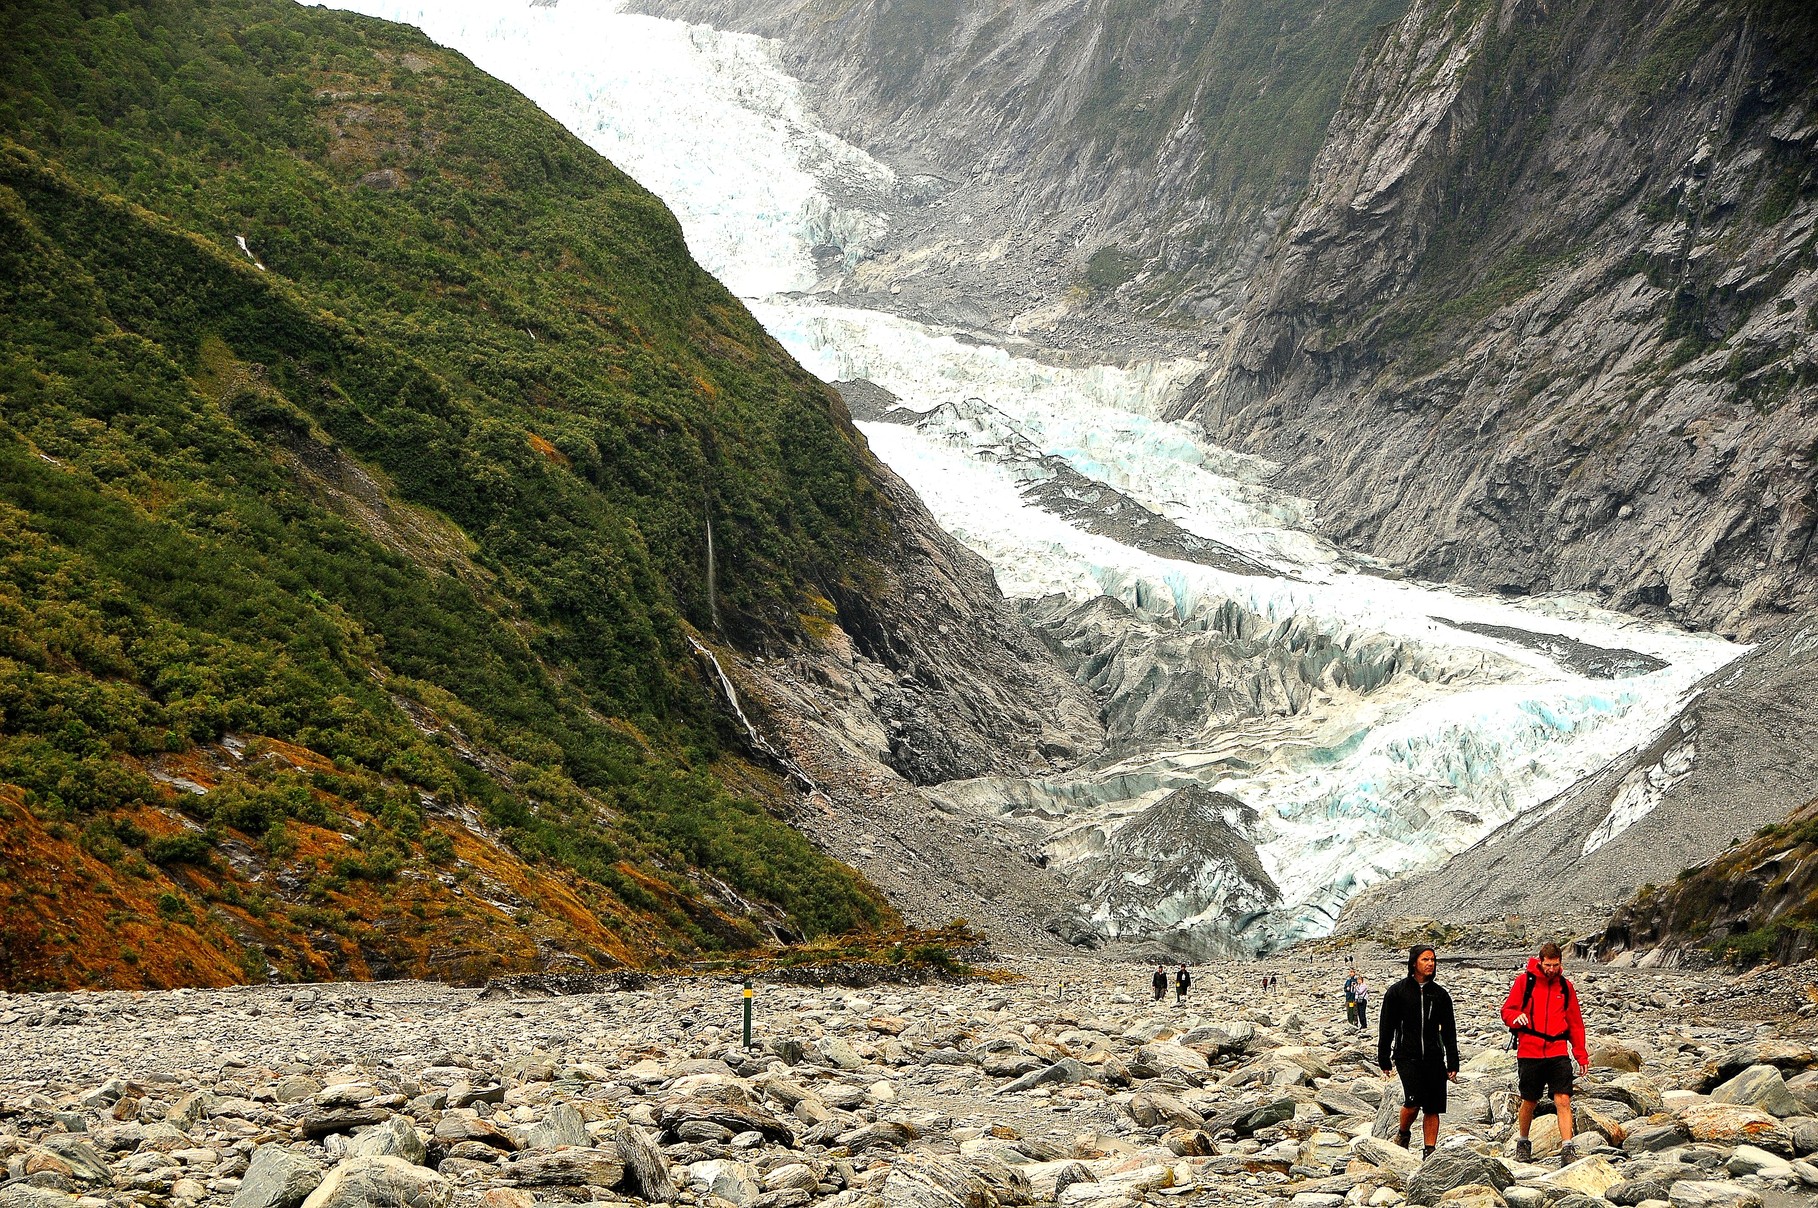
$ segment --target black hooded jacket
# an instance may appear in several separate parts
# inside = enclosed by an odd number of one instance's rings
[[[1434,981],[1419,983],[1414,976],[1414,964],[1429,947],[1417,944],[1409,953],[1408,976],[1392,985],[1382,998],[1379,1013],[1378,1063],[1380,1068],[1441,1067],[1448,1072],[1459,1070],[1460,1062],[1453,1006],[1449,993]]]

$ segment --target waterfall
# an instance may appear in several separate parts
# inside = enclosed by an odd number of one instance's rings
[[[704,518],[706,541],[706,585],[711,625],[716,633],[722,632],[721,620],[717,610],[717,598],[715,556],[710,503],[704,503]]]
[[[709,667],[721,694],[744,731],[749,745],[754,751],[778,767],[810,797],[825,796],[820,787],[793,758],[772,743],[761,734],[743,711],[735,687],[712,651],[691,635],[687,637],[693,650]]]

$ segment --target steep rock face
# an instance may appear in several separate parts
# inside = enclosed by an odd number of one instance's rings
[[[1803,806],[1812,794],[1811,768],[1818,762],[1818,740],[1809,721],[1818,708],[1818,624],[1804,619],[1784,623],[1758,648],[1705,683],[1685,711],[1648,746],[1613,763],[1553,800],[1512,820],[1436,868],[1371,889],[1349,902],[1336,928],[1341,934],[1378,930],[1398,918],[1436,918],[1462,922],[1492,922],[1511,915],[1557,922],[1572,931],[1603,923],[1616,905],[1650,884],[1671,883],[1680,869],[1699,863]],[[1685,919],[1662,906],[1658,923],[1633,923],[1634,945],[1703,939]],[[1740,908],[1728,922],[1747,917]]]
[[[1216,436],[1283,461],[1285,481],[1317,498],[1333,535],[1420,574],[1520,592],[1585,588],[1625,607],[1661,608],[1692,624],[1750,633],[1812,600],[1818,305],[1815,20],[1808,6],[1729,3],[1451,5],[1421,0],[1360,65],[1312,174],[1312,187],[1252,284],[1251,297],[1192,409]]]

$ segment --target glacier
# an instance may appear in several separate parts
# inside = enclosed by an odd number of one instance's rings
[[[991,562],[1002,588],[1047,635],[1083,642],[1080,672],[1126,725],[1117,745],[1062,776],[935,785],[943,805],[1015,820],[1087,903],[1073,923],[1084,938],[1152,942],[1191,956],[1257,952],[1328,930],[1347,898],[1372,884],[1443,859],[1660,734],[1701,679],[1744,652],[1726,641],[1625,617],[1571,596],[1511,600],[1407,580],[1320,537],[1313,504],[1270,487],[1272,467],[1162,417],[1204,365],[1190,358],[1079,366],[1030,355],[1028,345],[839,304],[840,278],[884,245],[890,201],[907,187],[890,168],[817,125],[805,93],[764,39],[623,12],[614,0],[526,6],[519,0],[347,0],[334,6],[413,25],[515,87],[664,200],[681,220],[690,248],[803,364],[828,382],[867,380],[897,396],[899,411],[859,423],[874,452],[918,491],[945,529]],[[1170,557],[1079,521],[1115,503],[1231,552],[1228,559]],[[1683,774],[1690,748],[1632,792],[1611,832],[1645,815],[1664,777]]]

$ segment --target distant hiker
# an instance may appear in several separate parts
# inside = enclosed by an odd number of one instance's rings
[[[1168,976],[1164,966],[1158,965],[1152,977],[1152,985],[1154,1001],[1159,1002],[1164,998],[1168,983]]]
[[[1359,1032],[1367,1032],[1367,1013],[1370,990],[1366,978],[1360,974],[1356,977],[1356,983],[1353,989],[1353,1004],[1356,1016],[1356,1025]]]
[[[1396,1143],[1404,1148],[1410,1147],[1412,1122],[1417,1114],[1423,1115],[1423,1156],[1430,1156],[1436,1147],[1441,1114],[1446,1110],[1448,1081],[1455,1080],[1460,1064],[1453,1005],[1449,994],[1435,982],[1436,954],[1432,945],[1416,944],[1408,951],[1408,976],[1394,984],[1385,994],[1379,1022],[1378,1064],[1385,1079],[1398,1072],[1403,1090]]]
[[[1515,1038],[1520,1104],[1517,1115],[1518,1138],[1514,1155],[1519,1162],[1532,1161],[1530,1126],[1542,1093],[1552,1096],[1562,1145],[1560,1156],[1565,1164],[1575,1159],[1572,1102],[1574,1075],[1572,1056],[1580,1069],[1589,1064],[1585,1033],[1578,997],[1572,982],[1563,975],[1563,952],[1555,942],[1542,945],[1537,958],[1531,958],[1524,973],[1517,976],[1500,1013]]]
[[[1357,982],[1357,976],[1353,970],[1343,983],[1343,993],[1347,1026],[1356,1027],[1357,1023],[1355,999],[1355,990]]]
[[[1192,979],[1184,962],[1179,965],[1175,978],[1175,985],[1177,996],[1177,1003],[1183,1003],[1192,984]]]

